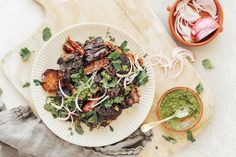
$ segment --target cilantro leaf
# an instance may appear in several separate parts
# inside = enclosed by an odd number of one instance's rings
[[[121,61],[119,60],[114,60],[116,61],[112,61],[113,65],[116,70],[117,71],[121,71],[122,69],[121,65]]]
[[[193,142],[197,141],[196,140],[196,138],[195,140],[192,133],[189,129],[187,132],[187,140]]]
[[[167,141],[173,144],[177,143],[177,140],[170,136],[168,136],[162,135],[163,138]]]
[[[36,79],[33,80],[33,81],[35,85],[36,86],[40,86],[41,85],[41,81]]]
[[[135,79],[136,84],[139,86],[146,84],[148,82],[148,78],[149,78],[145,70],[141,71]]]
[[[121,54],[118,52],[111,52],[113,53],[109,54],[107,58],[113,60],[115,60],[119,58]]]
[[[25,84],[24,83],[22,87],[25,88],[30,86],[30,84],[31,83],[27,82]]]
[[[76,122],[75,125],[75,131],[79,134],[81,135],[84,134],[84,131],[81,125],[80,126],[80,122]]]
[[[214,68],[211,63],[209,59],[204,59],[203,61],[202,59],[202,64],[205,69],[213,69]]]
[[[46,27],[45,27],[42,32],[42,35],[43,41],[47,41],[51,38],[52,34],[50,28]]]
[[[202,83],[200,83],[195,87],[197,88],[195,88],[198,94],[201,94],[204,90]]]
[[[112,100],[106,100],[102,103],[106,108],[110,108],[112,106],[113,102]]]
[[[22,59],[22,61],[27,61],[29,59],[31,52],[28,48],[24,47],[26,48],[22,48],[20,51],[20,55]]]
[[[119,96],[114,99],[114,103],[122,103],[120,102],[124,101],[124,97],[120,96]]]
[[[130,49],[126,48],[128,43],[126,40],[122,42],[120,46],[120,48],[122,51],[123,52],[128,52],[129,50]]]

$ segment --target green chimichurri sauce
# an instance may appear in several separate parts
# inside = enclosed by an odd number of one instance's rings
[[[199,103],[197,98],[189,91],[183,89],[179,89],[171,92],[166,95],[161,103],[160,108],[160,117],[163,119],[172,116],[175,112],[177,110],[180,108],[186,107],[189,108],[189,113],[188,118],[193,117],[193,119],[187,123],[183,123],[183,119],[175,118],[166,122],[167,125],[175,129],[180,130],[190,126],[191,125],[198,119],[199,115]]]

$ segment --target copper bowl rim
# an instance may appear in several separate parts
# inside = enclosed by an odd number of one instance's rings
[[[174,29],[174,19],[175,19],[173,15],[175,11],[177,4],[182,0],[176,0],[174,4],[170,7],[168,7],[169,15],[169,27],[173,35],[178,41],[184,45],[191,47],[197,47],[205,45],[213,40],[217,35],[223,31],[223,18],[224,20],[223,10],[221,6],[221,5],[218,0],[214,0],[215,3],[217,8],[218,21],[219,27],[210,37],[203,41],[198,43],[191,43],[186,41],[177,35],[177,34]]]
[[[201,99],[199,95],[200,94],[198,94],[193,90],[187,87],[175,87],[173,88],[172,88],[168,90],[163,94],[162,95],[157,104],[157,116],[158,120],[161,120],[160,112],[159,111],[161,103],[166,95],[174,91],[181,90],[186,90],[190,92],[194,95],[195,98],[197,98],[199,107],[199,116],[198,118],[191,127],[181,130],[178,130],[171,127],[165,123],[162,123],[163,126],[169,130],[177,132],[185,132],[192,129],[193,128],[199,123],[202,117],[203,113],[203,104]]]

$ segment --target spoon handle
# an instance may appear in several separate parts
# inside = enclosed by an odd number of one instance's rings
[[[169,117],[168,117],[162,120],[158,121],[145,124],[144,123],[141,127],[141,130],[142,132],[146,132],[150,130],[154,127],[171,119],[175,117],[173,116]]]

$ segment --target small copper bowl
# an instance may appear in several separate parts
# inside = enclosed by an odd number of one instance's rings
[[[185,131],[190,130],[196,126],[200,121],[202,117],[203,113],[203,105],[201,100],[198,94],[193,90],[187,87],[175,87],[171,89],[170,89],[163,94],[159,100],[157,106],[157,116],[158,120],[161,120],[162,119],[160,115],[160,110],[161,104],[164,99],[165,96],[174,91],[181,90],[185,90],[191,92],[196,99],[197,99],[199,107],[199,115],[198,117],[190,126],[180,130],[178,129],[176,129],[172,127],[165,123],[162,123],[163,126],[169,130],[177,132],[187,132]],[[192,119],[189,119],[193,117],[187,117],[182,119],[185,121],[191,120]]]
[[[170,7],[168,7],[169,15],[169,25],[171,32],[173,35],[181,44],[192,47],[197,47],[202,46],[212,41],[217,35],[223,31],[223,11],[221,6],[218,0],[214,0],[215,3],[217,8],[218,20],[219,28],[209,37],[207,39],[197,43],[191,43],[186,41],[177,35],[177,34],[174,29],[174,25],[175,19],[174,13],[176,9],[177,4],[182,0],[176,0],[176,2]]]

